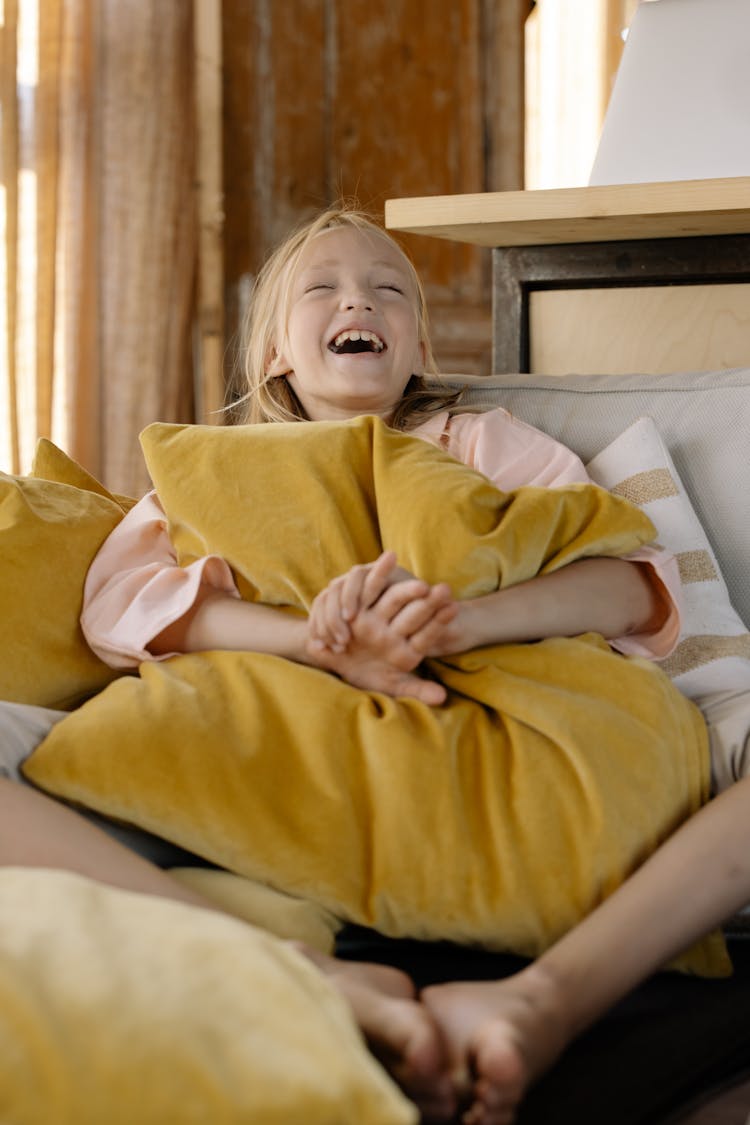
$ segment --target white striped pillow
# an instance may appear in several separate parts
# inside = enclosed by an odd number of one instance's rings
[[[661,665],[683,693],[697,701],[715,691],[750,689],[750,633],[731,603],[716,557],[653,419],[642,416],[588,463],[587,470],[595,482],[635,503],[647,513],[657,528],[658,542],[677,557],[683,584],[684,610],[683,625],[677,648]]]

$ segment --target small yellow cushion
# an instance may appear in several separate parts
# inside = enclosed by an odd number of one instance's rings
[[[101,482],[51,441],[45,438],[40,438],[37,443],[32,464],[31,477],[68,484],[87,491],[93,492],[114,501],[125,512],[135,505],[136,499],[124,495],[111,493]]]
[[[313,901],[286,894],[264,884],[218,868],[208,867],[182,867],[170,869],[170,875],[215,904],[224,911],[283,939],[298,941],[325,954],[331,954],[334,950],[336,934],[342,925],[332,913]]]
[[[140,678],[122,678],[58,725],[26,763],[25,773],[44,789],[155,831],[226,868],[317,903],[336,915],[396,936],[447,939],[535,956],[601,901],[708,796],[708,749],[703,719],[655,665],[615,655],[600,637],[590,636],[487,648],[430,663],[430,671],[448,687],[448,701],[439,708],[358,690],[330,674],[268,655],[213,651],[142,665]],[[503,492],[438,449],[367,418],[355,422],[235,428],[153,426],[143,435],[147,461],[183,562],[213,550],[230,560],[244,596],[301,610],[333,576],[389,547],[417,575],[450,581],[459,596],[472,596],[588,555],[625,553],[652,536],[653,526],[636,508],[591,485]],[[704,943],[688,960],[696,971],[723,973],[728,966],[720,939]]]
[[[0,474],[0,689],[0,699],[66,710],[103,687],[117,675],[95,656],[86,643],[79,624],[85,574],[100,545],[123,516],[124,506],[50,442],[44,442],[38,476],[21,477]]]
[[[0,1120],[17,1125],[162,1125],[172,1122],[204,1122],[219,1125],[355,1122],[359,1125],[416,1125],[418,1115],[368,1053],[341,997],[303,957],[276,939],[219,913],[106,887],[69,873],[8,868],[0,870],[0,1050],[4,1075],[0,1088]]]

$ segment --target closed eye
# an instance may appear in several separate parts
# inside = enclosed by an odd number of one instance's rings
[[[377,288],[382,289],[387,289],[395,292],[402,295],[404,291],[398,286],[394,284],[389,283],[385,283],[377,286]]]

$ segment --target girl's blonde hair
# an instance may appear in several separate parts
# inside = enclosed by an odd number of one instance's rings
[[[342,228],[350,228],[388,240],[401,255],[413,281],[417,298],[416,312],[419,338],[424,349],[426,374],[437,376],[437,369],[429,339],[428,316],[423,287],[414,265],[399,245],[371,215],[345,203],[332,207],[302,224],[271,253],[256,278],[242,327],[243,352],[241,378],[244,392],[229,406],[233,419],[239,423],[282,422],[306,420],[305,412],[285,377],[268,373],[279,335],[285,334],[291,301],[291,291],[298,262],[305,248],[323,231]],[[410,429],[426,417],[455,403],[458,396],[452,389],[428,386],[421,374],[413,374],[391,421],[395,428]]]

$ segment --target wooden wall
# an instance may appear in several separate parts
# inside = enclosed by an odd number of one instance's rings
[[[341,196],[352,197],[381,216],[386,198],[516,189],[523,186],[523,27],[531,0],[389,0],[387,6],[364,0],[222,0],[225,230],[224,244],[228,334],[235,331],[244,293],[267,251],[293,224]],[[426,284],[438,360],[443,371],[490,372],[489,251],[414,236],[406,243]]]

